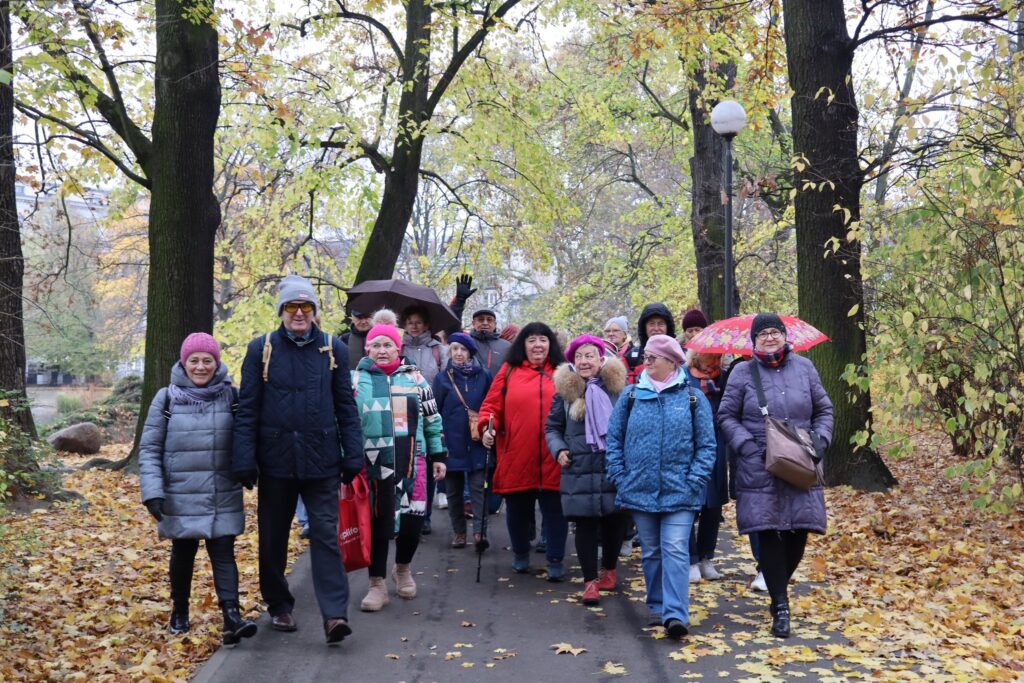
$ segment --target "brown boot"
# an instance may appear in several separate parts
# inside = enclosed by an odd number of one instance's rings
[[[396,564],[393,567],[392,578],[396,586],[397,594],[404,599],[412,599],[416,597],[417,591],[417,587],[412,575],[410,564]]]
[[[369,582],[369,589],[366,595],[361,602],[360,607],[361,611],[370,612],[380,611],[383,607],[389,603],[389,598],[384,577],[370,577]]]

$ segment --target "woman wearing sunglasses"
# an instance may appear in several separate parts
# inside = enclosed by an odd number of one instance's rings
[[[647,591],[646,601],[652,623],[663,625],[669,638],[678,639],[687,634],[689,623],[689,539],[694,519],[704,500],[704,493],[716,456],[716,444],[710,404],[701,393],[692,389],[681,366],[684,359],[682,348],[673,337],[656,333],[648,339],[644,349],[644,369],[633,386],[621,396],[611,416],[607,435],[606,474],[617,490],[616,504],[632,511],[642,546],[642,565]]]

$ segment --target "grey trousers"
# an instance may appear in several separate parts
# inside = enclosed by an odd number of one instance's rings
[[[464,506],[464,491],[467,478],[469,486],[471,507],[473,514],[473,533],[480,533],[482,529],[483,517],[485,513],[484,506],[484,484],[486,479],[485,470],[470,472],[448,472],[445,479],[447,486],[448,510],[453,532],[457,534],[466,534],[467,528]]]

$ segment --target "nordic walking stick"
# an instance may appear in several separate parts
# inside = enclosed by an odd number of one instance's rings
[[[483,553],[489,546],[489,542],[487,539],[487,527],[489,502],[490,478],[489,476],[494,449],[494,445],[490,448],[486,449],[485,454],[485,472],[482,515],[480,541],[477,542],[475,547],[478,558],[478,562],[476,578],[476,582],[480,583]],[[491,432],[493,428],[493,415],[489,417],[487,425],[487,431]]]

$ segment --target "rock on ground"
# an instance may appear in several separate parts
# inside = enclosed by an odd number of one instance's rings
[[[46,440],[57,450],[80,454],[90,455],[99,452],[102,442],[102,432],[98,426],[91,422],[84,422],[69,426],[49,436]]]

